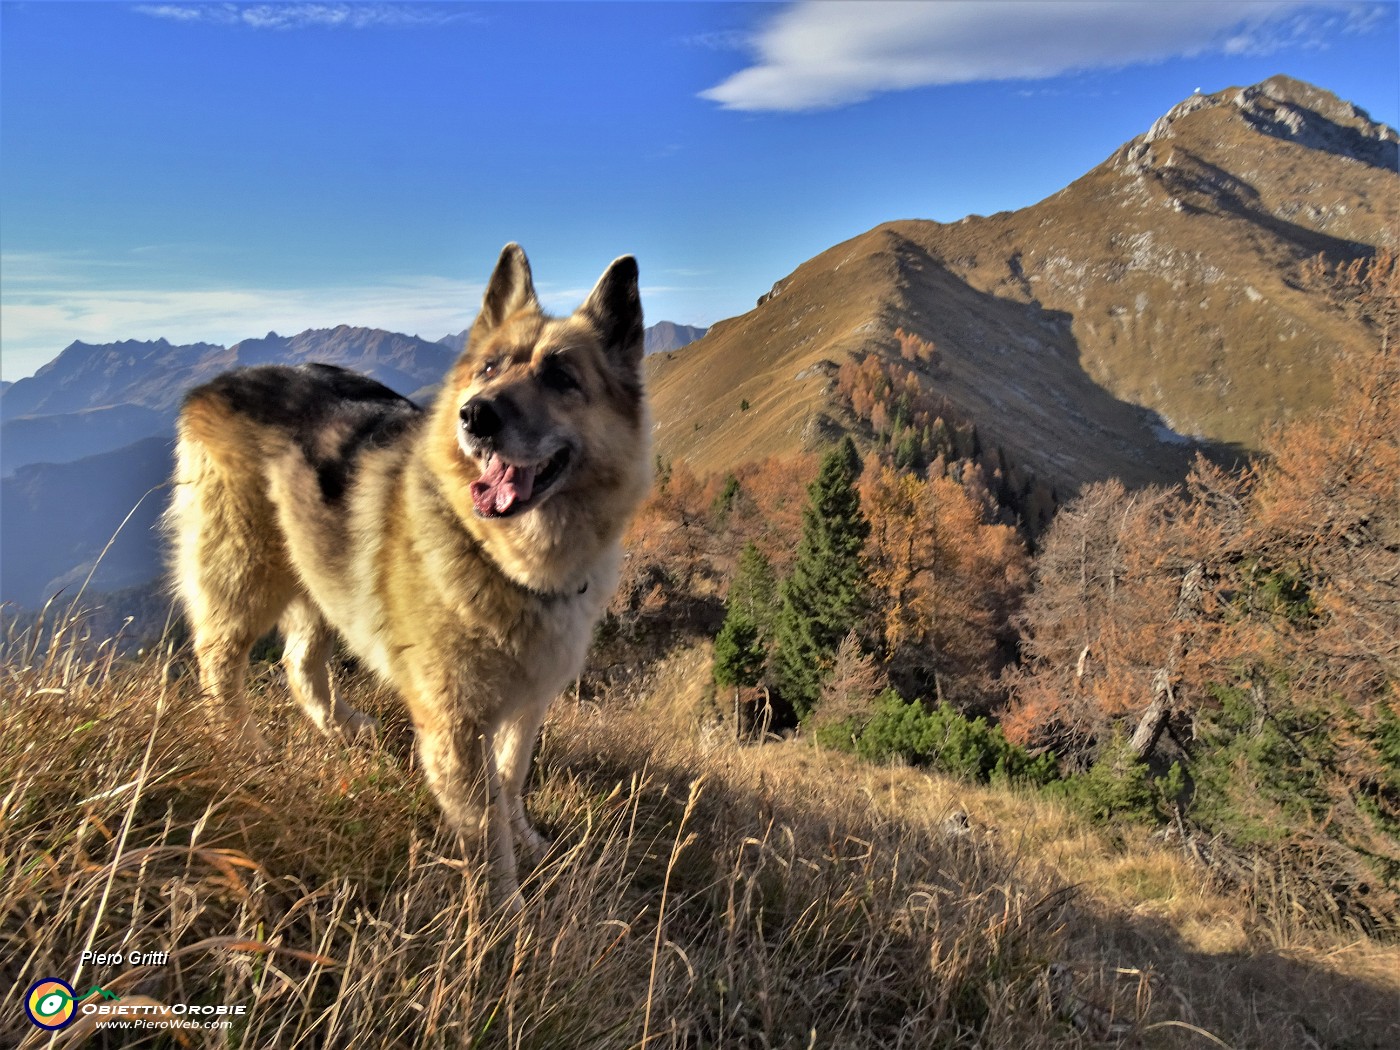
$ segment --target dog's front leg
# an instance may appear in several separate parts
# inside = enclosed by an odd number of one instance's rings
[[[548,852],[552,844],[531,825],[524,811],[522,795],[539,732],[548,703],[529,704],[514,717],[503,722],[495,734],[495,763],[500,774],[503,797],[510,825],[518,843],[537,864]]]
[[[472,723],[453,725],[418,725],[419,749],[425,774],[447,819],[456,832],[465,856],[473,857],[485,852],[492,899],[498,906],[515,913],[523,909],[508,811],[496,763],[493,738]]]
[[[493,899],[500,905],[515,913],[523,911],[523,898],[520,890],[514,841],[511,828],[513,817],[509,802],[510,794],[504,787],[496,759],[496,743],[490,734],[482,734],[479,739],[487,787],[487,844],[490,851],[490,868]]]

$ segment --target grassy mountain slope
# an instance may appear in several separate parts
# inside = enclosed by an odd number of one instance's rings
[[[1327,93],[1282,77],[1260,85],[1189,99],[1068,188],[1025,210],[945,224],[914,220],[891,222],[822,253],[776,284],[751,313],[717,325],[697,345],[650,361],[659,452],[712,470],[751,456],[797,450],[849,421],[834,403],[832,376],[848,354],[897,354],[896,327],[936,343],[940,359],[921,376],[926,390],[947,399],[951,413],[975,421],[984,437],[1060,485],[1117,475],[1131,482],[1177,478],[1192,453],[1191,437],[1209,446],[1256,447],[1263,429],[1326,401],[1331,349],[1356,346],[1369,336],[1364,325],[1333,304],[1308,262],[1320,253],[1334,266],[1395,245],[1400,234],[1400,179],[1395,170],[1395,134]]]
[[[603,697],[600,706],[560,703],[548,723],[528,808],[557,844],[525,881],[526,910],[514,918],[491,910],[474,864],[461,864],[411,758],[399,709],[368,682],[345,680],[351,701],[388,717],[388,739],[370,748],[331,747],[293,710],[270,668],[256,675],[252,701],[277,750],[272,762],[241,751],[216,712],[201,714],[189,675],[152,657],[126,663],[80,656],[61,638],[48,650],[12,650],[0,668],[0,715],[11,729],[0,752],[0,776],[10,787],[0,828],[0,932],[9,948],[10,1008],[0,1013],[0,1040],[35,1048],[48,1039],[27,1024],[14,996],[43,976],[62,975],[83,992],[95,984],[165,1020],[171,1003],[243,1005],[248,1013],[211,1038],[220,1046],[617,1048],[718,1046],[965,1047],[1383,1047],[1399,1022],[1398,950],[1346,931],[1303,930],[1281,885],[1276,913],[1258,919],[1207,886],[1183,854],[1138,832],[1097,831],[1043,800],[898,769],[871,767],[796,741],[753,748],[678,730],[668,713],[707,674],[707,652],[679,651],[635,698]],[[131,951],[171,953],[166,966],[77,964],[82,952]],[[98,1032],[90,1046],[129,1046],[120,1032]],[[64,1037],[70,1044],[94,1033],[83,1018]]]

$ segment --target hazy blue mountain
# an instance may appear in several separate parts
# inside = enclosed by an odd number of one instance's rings
[[[137,405],[161,411],[175,410],[187,389],[231,367],[261,364],[323,362],[361,370],[406,395],[440,380],[453,356],[439,344],[411,336],[374,329],[341,326],[333,329],[309,330],[288,338],[272,332],[262,338],[246,339],[229,348],[203,343],[177,347],[163,339],[150,342],[129,341],[100,345],[75,342],[32,376],[15,382],[0,398],[0,418],[59,414],[112,405]]]
[[[183,391],[233,365],[235,358],[229,348],[205,343],[177,346],[162,339],[148,342],[131,340],[101,345],[74,342],[32,376],[17,380],[0,395],[0,419],[8,420],[19,416],[62,414],[110,405],[127,404],[168,411],[176,408]]]
[[[449,334],[440,338],[437,342],[451,350],[454,355],[460,354],[465,348],[470,329],[466,329],[455,334]]]
[[[645,354],[677,350],[703,337],[708,330],[703,327],[682,325],[667,321],[662,321],[647,328],[645,332]]]
[[[167,481],[172,467],[171,442],[167,437],[150,437],[111,452],[63,464],[42,463],[25,466],[0,481],[0,586],[0,599],[36,608],[60,590],[69,597],[77,592],[104,548],[130,512],[131,516],[94,572],[89,592],[108,591],[143,583],[160,575],[161,549],[155,523],[169,496],[165,491],[151,492],[132,514],[133,509],[146,491]]]
[[[21,416],[0,422],[0,475],[9,476],[19,468],[34,463],[66,463],[117,449],[145,438],[170,434],[173,429],[174,412],[170,410],[157,410],[134,404],[120,404],[49,415]]]
[[[245,339],[231,348],[238,366],[272,363],[300,364],[315,362],[338,365],[365,373],[410,398],[424,388],[437,386],[456,355],[440,343],[378,329],[340,326],[333,329],[308,330],[295,336],[285,337],[272,333],[260,339]]]

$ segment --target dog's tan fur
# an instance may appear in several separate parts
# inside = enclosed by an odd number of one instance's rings
[[[642,326],[635,262],[617,259],[573,316],[552,319],[541,312],[523,251],[510,244],[495,269],[465,351],[449,372],[431,410],[422,412],[369,381],[330,369],[251,369],[229,374],[190,393],[180,417],[175,494],[165,522],[172,539],[174,583],[189,620],[204,691],[234,712],[245,734],[262,743],[241,695],[249,650],[275,624],[285,636],[284,662],[293,695],[321,730],[350,737],[372,730],[373,721],[341,702],[332,689],[326,664],[335,634],[401,693],[415,726],[422,766],[447,818],[469,848],[486,840],[493,885],[501,899],[519,904],[514,842],[536,851],[544,845],[526,820],[520,795],[546,706],[580,669],[594,627],[616,585],[624,527],[649,486],[648,423],[641,386]],[[559,480],[505,517],[496,517],[495,494],[521,490],[486,481],[487,464],[543,461],[565,446]],[[500,406],[500,433],[477,439],[467,409],[477,400]]]

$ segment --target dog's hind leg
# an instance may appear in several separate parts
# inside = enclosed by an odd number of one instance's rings
[[[218,707],[232,717],[242,738],[258,752],[264,754],[269,750],[247,704],[245,684],[249,655],[255,642],[273,627],[291,584],[275,578],[259,578],[221,573],[211,564],[203,572],[181,581],[203,693]]]
[[[328,664],[334,647],[334,633],[319,610],[305,595],[299,595],[288,604],[279,622],[284,638],[283,662],[293,696],[318,728],[327,735],[352,741],[372,739],[379,727],[378,720],[357,710],[343,701],[331,683]]]
[[[181,424],[174,495],[163,524],[171,539],[173,586],[181,600],[190,630],[204,694],[234,718],[241,736],[261,753],[268,749],[245,702],[245,680],[248,657],[254,643],[273,626],[296,587],[256,473],[248,463],[241,472],[216,461],[205,443],[190,435],[188,411]]]
[[[245,592],[247,600],[241,603],[212,586],[185,596],[202,689],[209,699],[232,717],[242,738],[258,752],[264,754],[269,750],[247,704],[245,683],[249,655],[253,646],[274,624],[285,596],[274,586],[266,586],[257,593]]]
[[[419,751],[426,776],[448,820],[456,832],[465,856],[471,857],[484,848],[487,856],[492,898],[503,908],[518,913],[523,907],[509,816],[497,768],[493,739],[472,724],[449,727],[418,726]]]
[[[519,713],[516,718],[502,724],[495,735],[495,761],[500,774],[503,799],[513,833],[518,844],[537,862],[547,854],[551,843],[531,825],[524,811],[522,794],[540,727],[548,705],[532,705]]]
[[[212,637],[205,636],[197,639],[194,644],[202,689],[207,697],[216,705],[231,716],[238,732],[246,744],[259,754],[266,754],[270,749],[257,725],[247,704],[245,694],[245,680],[249,655],[254,641],[224,636]]]

